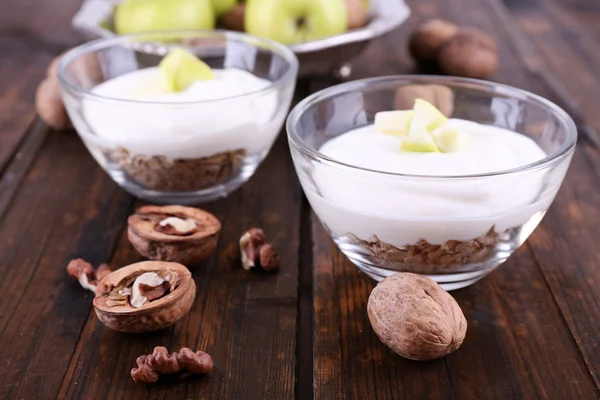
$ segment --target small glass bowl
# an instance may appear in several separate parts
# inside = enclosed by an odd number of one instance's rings
[[[272,41],[241,33],[218,31],[184,30],[130,35],[94,41],[75,48],[65,55],[58,66],[58,75],[65,106],[74,126],[92,155],[117,183],[133,195],[159,203],[195,204],[224,197],[247,181],[268,153],[282,126],[291,102],[298,70],[298,59],[288,48]],[[124,99],[104,91],[100,94],[93,89],[107,81],[144,68],[153,67],[174,47],[182,47],[197,55],[213,69],[242,70],[266,81],[246,93],[238,95],[224,94],[221,98],[204,100],[151,101]]]
[[[554,199],[566,173],[575,148],[577,131],[571,118],[560,108],[539,96],[514,88],[490,82],[448,77],[416,76],[391,76],[351,82],[326,89],[306,98],[293,109],[287,120],[287,131],[294,164],[304,191],[314,211],[340,250],[361,270],[377,281],[397,272],[411,272],[429,276],[447,290],[462,288],[476,282],[506,260],[528,237],[539,223]],[[532,139],[547,153],[546,157],[534,163],[505,171],[465,176],[425,176],[380,172],[342,163],[319,152],[320,147],[329,140],[357,128],[373,123],[375,114],[380,111],[412,108],[415,98],[429,100],[448,116],[515,131]]]

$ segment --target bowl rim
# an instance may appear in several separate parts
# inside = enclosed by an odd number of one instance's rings
[[[574,150],[577,140],[578,133],[574,121],[563,109],[552,102],[540,96],[522,89],[494,82],[468,78],[433,75],[390,75],[357,80],[336,85],[319,91],[305,98],[294,107],[289,114],[286,123],[286,130],[290,145],[312,159],[326,165],[351,171],[362,171],[392,177],[433,180],[459,180],[507,175],[544,169],[558,163],[569,156]],[[506,97],[535,102],[548,109],[557,116],[566,129],[567,135],[565,142],[557,150],[534,162],[513,168],[483,173],[459,175],[428,175],[397,173],[361,167],[339,161],[305,145],[298,134],[296,127],[297,122],[309,107],[326,99],[342,94],[360,90],[375,84],[386,83],[399,83],[398,87],[417,83],[461,86]]]
[[[299,67],[299,62],[297,57],[291,49],[277,42],[264,38],[240,32],[235,32],[224,30],[184,29],[180,30],[166,30],[113,36],[100,38],[80,45],[69,50],[62,56],[57,67],[57,76],[62,89],[79,95],[84,98],[116,104],[163,105],[178,106],[223,102],[251,97],[265,93],[275,91],[291,81],[295,81]],[[282,76],[260,89],[236,95],[212,99],[180,101],[147,101],[105,96],[97,94],[74,83],[64,74],[68,65],[82,56],[121,43],[135,43],[136,38],[161,35],[178,35],[193,38],[195,33],[204,38],[223,38],[227,40],[242,41],[248,45],[257,47],[257,43],[261,44],[263,48],[273,53],[277,53],[285,59],[288,64],[288,68]]]

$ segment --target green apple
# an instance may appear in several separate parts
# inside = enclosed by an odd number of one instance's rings
[[[115,31],[120,34],[124,34],[175,29],[213,29],[215,25],[215,16],[210,0],[128,0],[115,7],[114,20]]]
[[[403,139],[401,145],[401,150],[411,152],[440,152],[433,138],[429,133],[424,127],[419,127],[421,128],[412,129],[410,134]]]
[[[411,129],[419,129],[424,126],[428,132],[432,132],[447,122],[447,118],[432,104],[422,99],[416,98],[414,106],[414,115],[411,124]]]
[[[347,30],[348,20],[347,12],[344,0],[247,0],[245,18],[244,22],[246,31],[251,34],[268,38],[287,45],[314,40],[343,33]]]
[[[447,153],[454,152],[459,152],[467,150],[471,147],[471,136],[464,132],[459,131],[453,128],[443,127],[434,132],[433,136],[437,146],[441,152]]]
[[[385,134],[399,136],[404,136],[408,135],[410,125],[414,112],[413,110],[396,110],[394,111],[390,111],[378,112],[375,116],[374,124],[377,131]]]
[[[237,0],[211,0],[212,5],[214,11],[217,16],[220,16],[228,11],[232,8],[237,4]]]
[[[185,90],[196,81],[211,80],[215,79],[214,73],[208,65],[191,53],[181,48],[177,48],[170,51],[168,55],[159,63],[158,68],[163,71],[166,78],[167,86],[167,90],[172,92]]]

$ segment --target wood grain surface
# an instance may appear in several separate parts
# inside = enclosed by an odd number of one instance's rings
[[[6,0],[14,13],[0,15],[0,239],[0,377],[0,399],[322,399],[600,399],[600,293],[600,250],[600,112],[600,5],[594,0],[408,0],[413,15],[402,27],[374,41],[352,64],[352,79],[381,75],[421,73],[406,50],[406,39],[418,22],[437,16],[487,31],[497,40],[501,57],[500,69],[491,79],[538,93],[565,108],[577,122],[580,138],[570,170],[557,199],[534,234],[505,264],[470,288],[453,292],[469,323],[467,338],[457,353],[425,364],[401,359],[382,344],[370,328],[365,305],[375,282],[359,272],[337,249],[311,211],[296,178],[284,132],[251,180],[228,198],[204,206],[222,221],[223,227],[216,254],[192,271],[198,289],[191,312],[170,329],[144,335],[126,334],[108,330],[96,318],[91,306],[92,295],[67,278],[65,267],[70,258],[82,257],[95,264],[109,262],[114,269],[142,259],[128,243],[125,230],[127,216],[142,203],[121,190],[97,165],[74,132],[51,131],[36,117],[32,98],[51,58],[82,39],[70,29],[70,19],[81,1],[67,0],[50,2]],[[177,351],[182,345],[207,351],[215,360],[215,371],[207,377],[165,380],[155,385],[135,385],[129,374],[137,356],[151,352],[159,344]],[[284,261],[278,274],[247,272],[240,268],[237,242],[242,231],[255,225],[265,229]],[[296,100],[337,82],[331,77],[299,80]]]

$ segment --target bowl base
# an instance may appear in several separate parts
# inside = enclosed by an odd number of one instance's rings
[[[196,191],[172,192],[154,190],[145,188],[133,180],[120,169],[109,169],[109,173],[116,183],[132,195],[145,200],[158,204],[196,205],[224,198],[244,184],[254,173],[258,166],[260,161],[260,157],[255,160],[246,161],[237,174],[226,181],[220,184]]]
[[[428,277],[432,279],[447,291],[457,290],[471,285],[481,279],[507,260],[512,253],[518,246],[504,246],[500,245],[487,260],[480,262],[472,263],[461,266],[451,272],[445,273],[428,273],[424,271],[420,274]],[[349,245],[347,241],[338,237],[334,237],[334,240],[344,255],[363,272],[370,277],[378,282],[387,277],[400,272],[410,272],[399,268],[394,268],[392,263],[388,267],[374,260],[370,257],[365,255],[362,250],[354,245]],[[417,271],[409,271],[415,273],[420,273]]]
[[[501,261],[485,269],[471,272],[467,272],[438,275],[423,275],[432,279],[441,286],[444,290],[449,291],[457,290],[472,285],[492,271],[504,261]],[[378,282],[389,276],[390,276],[399,272],[367,265],[360,262],[351,260],[360,270],[373,279]]]

